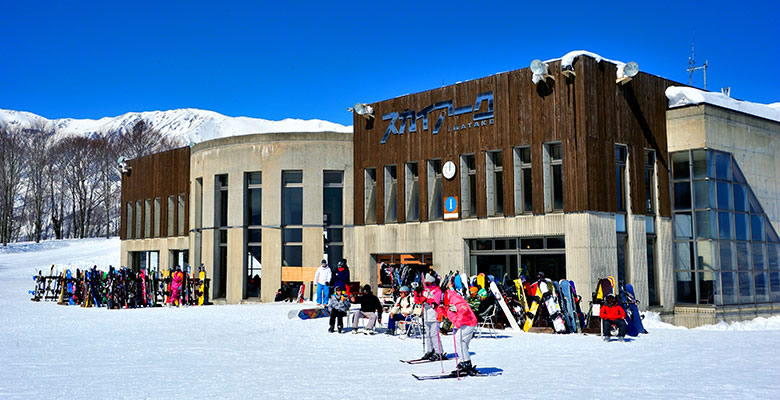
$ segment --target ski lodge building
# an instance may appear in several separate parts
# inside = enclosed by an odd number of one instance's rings
[[[609,275],[634,286],[642,309],[657,309],[678,324],[693,325],[780,312],[780,241],[777,234],[780,223],[780,120],[706,101],[670,107],[670,96],[683,90],[682,85],[647,73],[626,74],[625,66],[584,53],[543,64],[544,71],[526,68],[369,104],[354,115],[354,134],[330,132],[256,134],[223,138],[129,161],[130,172],[122,177],[121,258],[136,269],[204,264],[212,281],[210,298],[223,302],[271,301],[282,282],[311,282],[321,259],[348,261],[353,280],[377,286],[379,263],[431,262],[440,274],[452,270],[533,279],[539,271],[551,279],[572,279],[587,305],[597,279]],[[262,279],[259,289],[249,284],[255,274]]]

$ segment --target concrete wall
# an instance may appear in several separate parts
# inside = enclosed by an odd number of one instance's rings
[[[733,155],[753,191],[764,209],[776,231],[780,231],[780,158],[777,153],[780,148],[780,123],[707,104],[697,105],[667,110],[667,129],[669,152],[691,149],[708,148],[729,152]]]
[[[202,262],[206,267],[208,277],[213,279],[214,253],[214,235],[215,175],[228,174],[228,268],[227,303],[239,303],[243,298],[245,260],[244,247],[244,172],[261,171],[263,180],[262,205],[262,262],[261,301],[272,301],[282,279],[281,195],[283,170],[303,170],[303,225],[303,264],[307,267],[318,267],[323,254],[322,223],[323,170],[344,170],[344,225],[351,225],[353,220],[352,189],[352,133],[321,132],[317,133],[280,133],[237,136],[214,140],[195,145],[192,150],[190,170],[190,182],[202,177],[203,185],[202,214],[202,253],[199,260],[195,256],[193,263]],[[190,213],[192,226],[196,226],[197,201],[191,201]],[[196,255],[196,233],[192,233],[190,242]],[[196,199],[195,184],[191,184],[191,199]],[[353,242],[345,240],[345,256]]]

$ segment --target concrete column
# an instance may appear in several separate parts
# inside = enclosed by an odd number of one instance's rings
[[[244,268],[245,257],[243,249],[243,228],[232,228],[228,229],[227,264],[227,272],[226,299],[227,303],[232,304],[240,303],[243,298],[244,292],[244,281],[245,277]]]
[[[274,301],[276,291],[281,287],[281,262],[282,256],[281,252],[282,248],[281,243],[281,230],[274,228],[262,228],[262,252],[261,259],[262,263],[261,292],[261,298],[263,302],[270,302]]]

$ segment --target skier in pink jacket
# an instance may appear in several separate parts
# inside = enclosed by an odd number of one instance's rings
[[[182,284],[184,277],[184,275],[179,266],[177,266],[176,270],[173,274],[171,284],[171,295],[168,304],[172,304],[179,305],[179,294]]]
[[[477,324],[477,319],[467,301],[455,290],[449,289],[444,293],[441,306],[437,307],[437,312],[441,315],[447,317],[452,323],[456,330],[454,333],[457,345],[456,353],[463,360],[457,364],[457,369],[459,375],[473,375],[479,373],[471,363],[469,351],[469,344],[475,332]]]

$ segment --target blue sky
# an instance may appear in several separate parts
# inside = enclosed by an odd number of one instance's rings
[[[686,84],[691,42],[695,40],[697,65],[708,59],[707,90],[730,86],[733,97],[760,103],[780,102],[780,79],[775,71],[780,63],[780,1],[641,2],[616,2],[606,6],[585,5],[581,2],[483,2],[476,1],[420,2],[329,2],[317,1],[240,3],[190,0],[182,2],[53,2],[17,1],[5,3],[0,46],[0,108],[28,111],[50,118],[98,118],[133,111],[149,111],[191,107],[211,110],[230,116],[246,116],[276,120],[285,118],[322,119],[349,125],[353,118],[345,109],[356,102],[372,102],[528,66],[531,60],[557,58],[572,50],[588,50],[614,60],[639,62],[641,70]],[[702,74],[698,71],[693,85],[702,88]]]

